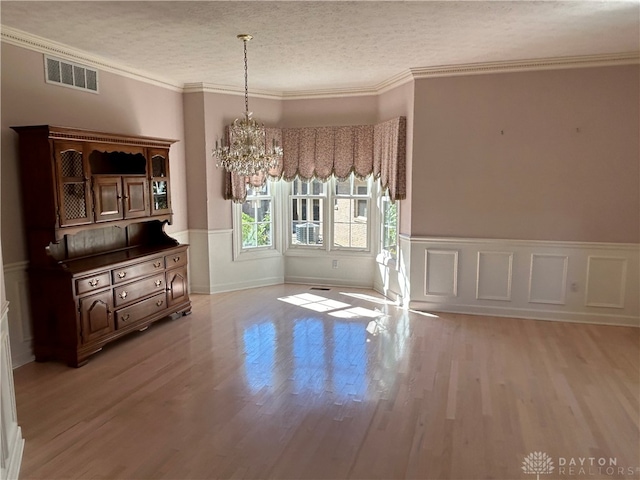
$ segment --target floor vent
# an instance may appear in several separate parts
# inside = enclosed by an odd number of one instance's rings
[[[315,290],[328,291],[332,289],[325,287],[324,287],[311,287],[310,290]]]
[[[45,78],[47,83],[88,91],[94,93],[98,93],[98,71],[88,67],[45,55],[44,57],[45,63]]]

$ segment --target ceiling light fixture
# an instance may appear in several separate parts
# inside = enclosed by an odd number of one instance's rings
[[[277,165],[282,155],[282,149],[274,139],[271,145],[267,147],[265,127],[252,118],[252,112],[249,112],[248,103],[248,77],[247,44],[253,37],[248,34],[240,34],[236,37],[243,41],[244,47],[245,112],[243,119],[235,119],[228,129],[229,138],[225,140],[224,136],[220,143],[216,139],[216,145],[212,152],[212,156],[217,158],[216,167],[223,167],[228,171],[243,176],[252,176],[266,173]]]

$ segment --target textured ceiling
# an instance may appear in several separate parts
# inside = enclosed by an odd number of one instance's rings
[[[636,1],[573,1],[559,2],[500,1],[328,2],[208,1],[196,2],[178,1],[142,2],[128,1],[46,2],[4,1],[0,3],[2,24],[91,54],[178,84],[202,82],[208,84],[237,88],[243,86],[242,42],[235,37],[239,33],[249,33],[255,36],[249,44],[249,89],[285,92],[359,88],[371,88],[409,69],[463,64],[633,52],[640,50],[640,3]]]

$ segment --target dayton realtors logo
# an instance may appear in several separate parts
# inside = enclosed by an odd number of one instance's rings
[[[537,480],[540,480],[540,474],[550,474],[554,471],[554,466],[551,458],[545,452],[533,452],[524,458],[522,469],[526,474],[537,474]]]
[[[522,469],[525,474],[536,474],[536,480],[540,480],[540,475],[550,474],[554,473],[562,478],[578,478],[582,477],[601,478],[611,477],[615,475],[632,477],[640,475],[640,467],[631,467],[619,466],[617,458],[613,457],[609,458],[599,457],[559,457],[557,460],[558,464],[557,469],[554,466],[552,458],[547,454],[543,452],[533,452],[524,458]]]

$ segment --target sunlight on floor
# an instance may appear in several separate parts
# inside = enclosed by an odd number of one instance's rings
[[[416,314],[433,318],[440,318],[439,316],[431,313],[415,310],[410,309],[409,312]]]
[[[389,300],[385,298],[379,298],[371,295],[359,293],[345,292],[340,292],[341,295],[349,296],[355,298],[368,301],[379,304],[388,305],[397,305],[397,303],[393,301]]]
[[[318,312],[330,312],[328,315],[339,318],[363,318],[361,317],[375,318],[385,314],[376,310],[372,310],[360,307],[354,307],[349,304],[317,295],[306,293],[278,298],[278,300],[308,309]]]
[[[340,318],[353,318],[366,317],[375,318],[385,314],[382,312],[375,310],[371,310],[361,307],[355,307],[344,310],[341,310],[334,312],[329,313],[329,315]]]

